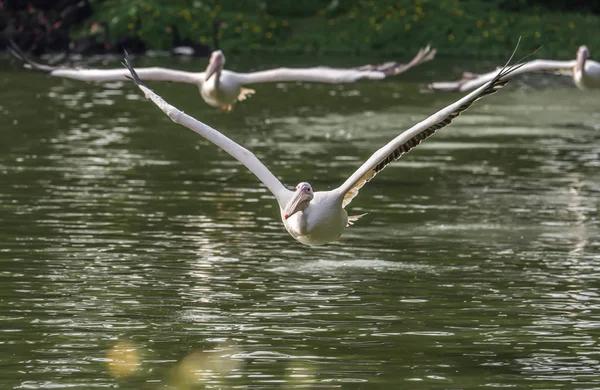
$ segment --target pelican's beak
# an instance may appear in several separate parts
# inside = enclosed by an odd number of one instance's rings
[[[286,220],[293,215],[299,211],[305,208],[303,204],[304,202],[309,201],[309,202],[313,199],[313,195],[308,192],[309,187],[305,186],[300,186],[295,192],[292,198],[288,203],[284,211],[284,220]]]
[[[207,81],[218,71],[222,70],[224,65],[224,58],[221,52],[217,51],[212,53],[211,56],[209,64],[206,70],[206,76],[205,81]]]

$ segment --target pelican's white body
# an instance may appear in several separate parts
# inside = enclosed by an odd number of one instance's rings
[[[240,94],[242,89],[242,85],[234,73],[226,70],[222,70],[220,76],[217,74],[212,77],[208,80],[203,82],[199,87],[202,98],[209,105],[215,107],[225,107],[230,106],[236,103]]]
[[[346,211],[342,206],[343,197],[341,197],[334,191],[327,191],[325,192],[315,192],[314,197],[309,204],[307,208],[290,216],[287,220],[284,217],[284,208],[280,208],[282,221],[286,229],[291,236],[300,242],[306,245],[323,245],[329,243],[338,239],[348,224],[348,215]]]

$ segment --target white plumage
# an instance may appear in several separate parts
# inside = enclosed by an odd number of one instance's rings
[[[437,51],[428,46],[419,51],[415,57],[407,64],[392,62],[374,65],[366,65],[355,68],[332,68],[323,66],[308,68],[280,68],[247,73],[241,73],[225,70],[225,56],[221,50],[212,52],[205,72],[190,72],[158,67],[140,68],[136,70],[140,80],[182,82],[196,85],[199,89],[201,96],[205,102],[211,106],[230,111],[237,102],[245,99],[255,93],[253,89],[245,88],[246,85],[274,82],[286,82],[351,83],[362,79],[379,80],[402,73],[413,67],[433,59]],[[10,49],[12,54],[24,62],[26,67],[48,73],[53,76],[62,77],[91,82],[102,82],[124,80],[130,75],[127,69],[88,69],[50,66],[33,62],[14,44]]]
[[[567,61],[546,60],[540,59],[531,61],[512,73],[509,77],[514,77],[520,74],[535,72],[549,72],[571,76],[576,86],[580,89],[593,89],[600,88],[600,63],[590,59],[590,52],[587,46],[580,46],[577,53],[576,59]],[[437,82],[429,84],[427,88],[438,91],[450,91],[465,92],[477,88],[493,79],[497,73],[497,69],[491,72],[483,74],[476,74],[469,72],[465,72],[461,80],[450,82]]]

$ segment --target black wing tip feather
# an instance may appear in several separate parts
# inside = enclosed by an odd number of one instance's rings
[[[489,85],[498,85],[497,81],[503,78],[517,70],[526,64],[527,64],[527,59],[531,57],[541,49],[542,45],[541,45],[522,57],[518,60],[512,65],[510,65],[513,59],[516,54],[522,38],[522,36],[519,36],[517,43],[511,55],[506,63],[500,70],[497,75],[494,79]],[[504,86],[509,80],[503,80],[507,82],[498,86],[500,87]]]
[[[17,45],[15,41],[11,39],[8,40],[8,45],[7,47],[10,53],[18,59],[24,62],[26,57],[21,48]]]
[[[50,73],[57,68],[50,66],[43,66],[31,60],[23,51],[17,44],[14,40],[10,39],[8,43],[7,49],[10,54],[20,61],[24,62],[26,67],[46,73]]]
[[[122,64],[128,69],[131,74],[131,76],[125,76],[128,78],[132,80],[139,86],[144,86],[136,71],[134,70],[131,59],[127,51],[125,49],[124,51],[124,61]]]

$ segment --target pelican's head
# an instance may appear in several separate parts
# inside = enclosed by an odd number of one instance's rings
[[[225,63],[225,56],[221,50],[217,50],[212,52],[210,56],[209,63],[206,70],[206,76],[205,81],[208,81],[215,73],[219,73],[223,70]]]
[[[589,48],[585,45],[581,45],[578,50],[577,55],[578,59],[580,57],[584,57],[585,59],[589,59],[590,57],[590,52]]]
[[[581,46],[580,46],[577,52],[577,68],[581,70],[582,70],[585,64],[585,62],[589,57],[590,59],[590,52],[587,46],[583,45]]]
[[[284,210],[284,214],[283,218],[286,220],[297,212],[302,211],[307,208],[310,202],[314,197],[314,193],[310,184],[305,182],[301,182],[296,186],[295,191],[292,197],[286,206]]]

